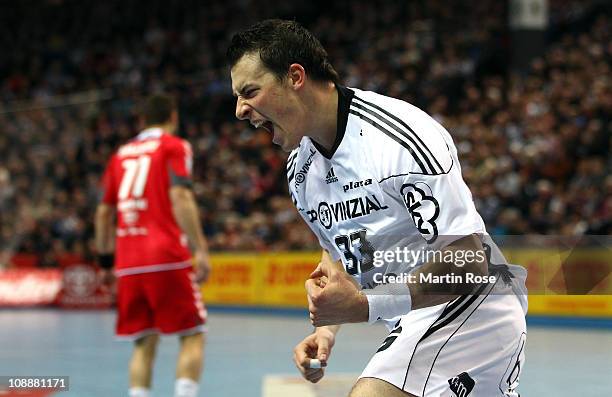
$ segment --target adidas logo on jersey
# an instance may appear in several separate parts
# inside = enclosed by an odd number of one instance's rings
[[[336,177],[332,166],[328,172],[325,179],[327,184],[330,184],[338,181],[338,178]]]
[[[365,179],[367,180],[353,182],[349,182],[349,184],[343,185],[343,188],[344,192],[360,187],[365,186],[372,184],[372,179]]]

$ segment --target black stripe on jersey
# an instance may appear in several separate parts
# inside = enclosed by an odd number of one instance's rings
[[[476,299],[481,295],[484,290],[489,284],[483,284],[477,291],[475,294],[470,296],[469,300],[448,317],[441,321],[436,321],[427,331],[421,338],[419,341],[420,342],[425,339],[436,331],[443,327],[451,322],[467,309],[469,306],[473,304]]]
[[[287,172],[293,166],[300,151],[296,150],[290,154],[287,160],[287,167],[286,165]]]
[[[359,110],[362,114],[367,113],[376,120],[390,126],[395,132],[391,130],[386,130],[388,135],[398,142],[398,139],[406,143],[403,147],[410,146],[414,149],[411,152],[413,156],[416,160],[416,151],[424,161],[425,161],[429,167],[430,171],[422,168],[424,174],[434,175],[439,173],[423,150],[414,139],[403,131],[396,125],[383,117],[379,114],[357,103],[352,103],[352,110]],[[405,140],[409,141],[413,145],[409,145]]]
[[[424,339],[432,334],[436,331],[448,324],[466,310],[480,295],[486,285],[485,283],[474,295],[463,295],[453,301],[449,302],[443,311],[438,317],[430,326],[423,336],[419,340],[415,345],[415,346],[408,364],[404,381],[404,387],[407,380],[408,375],[413,358],[419,345]],[[456,308],[457,308],[455,312],[449,315]]]
[[[427,146],[408,124],[396,116],[382,108],[355,95],[355,100],[376,109],[391,119],[395,121],[405,129],[404,131],[396,125],[387,121],[387,124],[393,125],[396,131],[407,138],[410,134],[419,144],[415,143],[419,149],[419,151],[424,157],[434,174],[444,173],[444,169]],[[375,114],[382,120],[384,120],[384,116],[377,113]],[[429,161],[433,160],[437,166],[437,168]],[[355,102],[352,104],[357,107],[358,103]],[[427,155],[422,151],[424,150],[429,154]]]
[[[436,361],[440,354],[442,350],[450,340],[459,330],[467,321],[471,316],[486,299],[489,295],[495,286],[495,283],[489,290],[485,296],[467,316],[457,328],[447,339],[442,345],[438,351],[433,361],[431,366],[426,380],[423,387],[422,395],[426,395],[425,394],[426,387],[434,367]],[[404,386],[407,379],[407,374],[404,382]],[[483,287],[487,287],[486,283]],[[482,287],[479,291],[483,289]]]
[[[415,345],[406,372],[403,385],[405,387],[413,358],[419,345],[424,339],[451,322],[472,305],[478,298],[489,284],[484,284],[478,289],[474,295],[463,295],[453,301],[449,302],[441,314],[430,326],[426,332]],[[450,339],[461,327],[486,298],[488,297],[495,285],[495,283],[489,290],[486,295],[445,342],[442,347],[447,344]],[[449,316],[447,315],[450,313],[458,306],[460,306],[454,313]],[[434,364],[438,356],[441,349],[434,360]]]
[[[416,154],[411,146],[389,131],[383,126],[378,123],[365,115],[352,108],[351,107],[350,113],[362,119],[370,124],[394,140],[408,150],[419,166],[424,174],[432,174],[426,170],[425,166],[421,160]]]
[[[388,179],[410,175],[429,175],[431,174],[426,174],[415,172],[407,172],[409,173],[396,174],[381,178],[378,182],[378,183],[382,183],[384,181]],[[451,164],[448,170],[442,173],[441,173],[435,175],[445,175],[449,173],[451,171],[454,164],[454,159],[451,158]]]
[[[287,161],[287,174],[288,182],[290,183],[293,179],[295,175],[295,169],[297,162],[297,158],[299,153],[299,149],[291,153]]]
[[[462,295],[449,303],[436,321],[437,322],[434,322],[432,326],[443,319],[444,317],[450,313],[457,307],[463,303],[468,297],[468,295]]]

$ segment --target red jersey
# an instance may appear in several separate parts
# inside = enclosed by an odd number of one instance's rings
[[[132,274],[183,268],[191,266],[190,259],[191,255],[187,247],[187,237],[183,234],[174,217],[169,192],[170,187],[177,184],[190,184],[192,171],[192,152],[190,144],[184,140],[166,133],[160,128],[150,128],[141,132],[138,136],[119,148],[109,161],[103,179],[104,195],[102,201],[117,208],[115,268],[118,276]]]

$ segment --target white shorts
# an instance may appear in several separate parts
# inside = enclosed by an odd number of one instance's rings
[[[367,365],[360,378],[368,377],[381,379],[416,396],[425,397],[492,397],[496,396],[515,397],[519,396],[516,390],[523,365],[526,336],[525,313],[517,296],[505,289],[492,291],[490,286],[480,295],[463,296],[445,304],[413,311],[401,317],[389,335]]]

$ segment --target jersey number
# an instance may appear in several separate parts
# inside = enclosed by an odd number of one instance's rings
[[[373,253],[370,245],[366,239],[366,230],[364,229],[352,233],[348,235],[340,235],[335,237],[335,242],[339,250],[343,253],[345,260],[343,261],[345,269],[348,274],[353,275],[369,271],[374,267],[373,264],[372,257]]]
[[[136,159],[127,159],[121,162],[125,171],[122,178],[118,194],[118,198],[122,200],[129,198],[127,197],[137,198],[142,197],[146,183],[150,167],[151,159],[149,155],[143,155]]]

